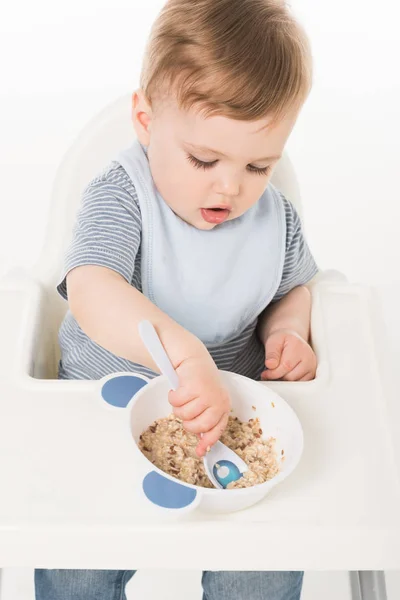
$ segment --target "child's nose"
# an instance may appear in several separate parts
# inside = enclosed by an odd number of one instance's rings
[[[227,177],[219,180],[215,185],[215,190],[217,193],[227,197],[231,197],[239,195],[240,191],[240,182],[238,178],[231,177]]]

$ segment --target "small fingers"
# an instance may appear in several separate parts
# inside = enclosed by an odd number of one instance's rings
[[[184,428],[190,433],[197,434],[204,433],[209,431],[219,422],[220,418],[220,410],[213,407],[208,408],[198,416],[191,420],[184,421],[183,424]]]
[[[173,413],[180,419],[185,422],[190,421],[201,415],[208,407],[205,402],[197,398],[179,407],[175,407]]]
[[[303,368],[297,372],[297,368],[292,371],[283,377],[282,380],[287,381],[310,381],[315,379],[315,371],[308,370],[303,376],[304,370]],[[269,375],[268,371],[264,371],[261,375],[261,379],[265,381],[269,379]]]
[[[309,371],[306,375],[301,378],[300,381],[310,381],[315,379],[315,373],[313,373]]]
[[[265,366],[269,369],[273,370],[279,367],[281,361],[281,357],[285,346],[286,340],[286,335],[282,332],[276,332],[271,335],[268,338],[265,345]]]
[[[272,334],[265,344],[266,359],[265,363],[267,368],[261,375],[261,380],[273,380],[284,379],[288,381],[296,380],[301,378],[309,371],[313,371],[313,361],[311,354],[315,357],[311,348],[304,339],[294,332],[286,332],[286,334]],[[300,363],[303,363],[303,371],[299,370],[295,371]],[[286,376],[295,370],[294,379],[292,374],[288,380]]]
[[[304,362],[300,362],[293,370],[286,374],[283,378],[284,381],[290,381],[294,382],[297,381],[302,381],[305,376],[309,373],[309,366],[307,366]]]
[[[228,423],[229,413],[224,413],[221,418],[219,422],[209,431],[201,436],[199,443],[196,449],[196,452],[200,458],[205,455],[207,451],[207,449],[214,445],[218,441],[225,429]]]
[[[189,393],[187,389],[183,385],[175,391],[171,390],[168,395],[168,400],[170,404],[174,407],[181,407],[195,399],[194,393]]]
[[[285,357],[283,354],[280,365],[275,369],[269,369],[263,372],[261,376],[263,380],[275,380],[283,378],[292,371],[300,364],[301,360],[300,360],[287,356]]]
[[[273,348],[266,347],[265,365],[267,368],[272,370],[277,368],[279,366],[282,352],[284,343],[284,337],[279,344],[274,344]]]
[[[315,354],[310,347],[310,353],[304,357],[300,363],[291,371],[285,375],[283,379],[287,381],[309,381],[315,378],[316,371],[317,367],[317,360]]]

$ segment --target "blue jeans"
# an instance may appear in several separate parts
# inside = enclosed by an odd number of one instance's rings
[[[204,592],[203,600],[300,600],[303,576],[303,572],[277,572],[209,571],[203,573],[202,582]],[[136,571],[100,570],[42,570],[35,570],[35,584],[36,600],[126,600],[125,587]]]

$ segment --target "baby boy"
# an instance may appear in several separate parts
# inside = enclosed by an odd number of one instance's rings
[[[311,300],[308,284],[318,270],[304,237],[296,209],[269,181],[311,86],[311,60],[306,35],[281,0],[169,0],[153,26],[143,65],[140,88],[132,95],[132,119],[137,139],[88,184],[84,192],[59,290],[70,306],[60,330],[61,359],[58,377],[65,379],[97,379],[116,371],[131,371],[153,377],[159,372],[138,336],[138,323],[145,318],[153,323],[178,374],[180,387],[168,396],[173,409],[189,432],[199,435],[198,456],[218,440],[227,423],[231,401],[219,375],[219,368],[262,380],[306,381],[315,378],[316,357],[309,343]],[[205,599],[299,600],[303,573],[255,572],[205,572],[203,578]],[[124,597],[125,585],[135,571],[79,571],[37,570],[35,577],[37,600],[111,600]]]

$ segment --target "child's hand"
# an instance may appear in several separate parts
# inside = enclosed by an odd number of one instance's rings
[[[177,391],[170,391],[169,396],[169,402],[174,408],[174,414],[183,421],[184,428],[189,432],[199,436],[199,442],[196,451],[199,456],[204,456],[208,447],[212,446],[220,437],[226,427],[231,407],[230,399],[227,390],[223,387],[217,367],[209,354],[206,351],[203,355],[185,359],[176,370],[180,381],[180,386]]]
[[[317,363],[316,357],[310,345],[298,334],[294,331],[285,329],[273,332],[268,338],[265,344],[265,354],[266,358],[265,363],[267,370],[263,372],[261,376],[262,380],[273,380],[282,379],[286,381],[308,381],[315,378]]]

